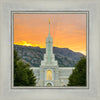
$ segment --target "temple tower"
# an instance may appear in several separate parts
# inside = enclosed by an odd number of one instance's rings
[[[49,20],[49,30],[48,37],[46,37],[46,53],[44,55],[44,59],[45,60],[41,61],[40,70],[40,83],[39,81],[40,86],[59,86],[59,82],[58,67],[58,63],[55,59],[55,55],[53,53],[53,38],[51,37],[50,30],[50,18]]]

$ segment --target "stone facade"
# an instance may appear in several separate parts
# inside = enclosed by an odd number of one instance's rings
[[[40,87],[47,86],[48,86],[48,82],[49,83],[53,86],[67,86],[68,82],[69,75],[71,74],[73,69],[75,68],[71,67],[66,67],[68,68],[64,67],[58,67],[58,69],[50,67],[51,68],[45,67],[44,66],[41,70],[40,66],[39,68],[37,67],[31,67],[31,70],[32,68],[37,80],[36,81],[37,85],[36,83],[36,86],[42,86]],[[47,71],[50,70],[52,71],[52,80],[48,80],[46,79],[47,75]]]
[[[75,68],[71,67],[60,67],[59,68],[58,63],[55,59],[55,55],[53,53],[53,39],[50,34],[50,21],[49,24],[49,33],[47,38],[46,39],[46,53],[44,55],[44,59],[45,60],[41,61],[41,64],[39,68],[35,67],[31,67],[31,70],[32,68],[37,80],[36,81],[37,85],[36,83],[36,86],[42,86],[40,87],[49,86],[56,86],[54,87],[59,86],[67,86],[68,80],[69,75],[71,74],[73,69]]]

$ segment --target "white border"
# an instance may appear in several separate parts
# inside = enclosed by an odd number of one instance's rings
[[[12,20],[11,18],[12,22],[10,23],[12,23],[11,27],[12,26],[11,28],[12,32],[11,34],[12,38],[12,86],[11,84],[12,87],[10,88],[17,88],[15,89],[19,88],[24,89],[25,88],[26,89],[31,88],[35,89],[33,88],[42,88],[40,89],[45,88],[47,89],[48,88],[54,89],[55,88],[65,89],[63,88],[68,89],[83,89],[81,88],[85,89],[89,89],[89,83],[88,78],[89,80],[89,75],[88,68],[89,70],[88,61],[88,37],[89,31],[88,32],[89,23],[88,22],[89,18],[88,20],[89,16],[88,18],[89,14],[89,11],[86,11],[83,10],[79,11],[13,11],[11,12],[12,18],[11,16]],[[14,35],[14,32],[13,34],[14,30],[13,28],[14,24],[13,22],[14,20],[14,14],[86,14],[86,61],[87,59],[86,64],[86,76],[87,86],[74,86],[60,87],[61,86],[57,87],[52,87],[54,86],[50,87],[44,87],[34,86],[36,87],[28,86],[23,87],[19,86],[13,86],[14,82],[13,84],[14,79],[13,81],[14,77],[13,79],[13,72],[14,74],[13,69],[14,71],[13,67],[14,69],[13,65],[14,67],[13,62],[13,56],[14,58],[13,52],[14,46],[13,48],[14,42],[13,44],[14,38],[13,39]]]

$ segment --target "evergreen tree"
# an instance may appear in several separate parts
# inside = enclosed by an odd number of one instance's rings
[[[69,78],[69,81],[68,86],[86,86],[86,58],[84,57],[82,57],[80,61],[76,64],[75,68]]]
[[[20,58],[19,58],[16,50],[14,50],[14,86],[35,86],[36,84],[36,77],[35,77],[33,72],[31,72],[33,71],[29,69],[30,67],[30,65],[28,64],[24,64],[26,63],[22,62]]]

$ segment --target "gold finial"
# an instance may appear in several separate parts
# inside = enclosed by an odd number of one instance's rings
[[[50,23],[50,17],[49,19],[49,25]]]

